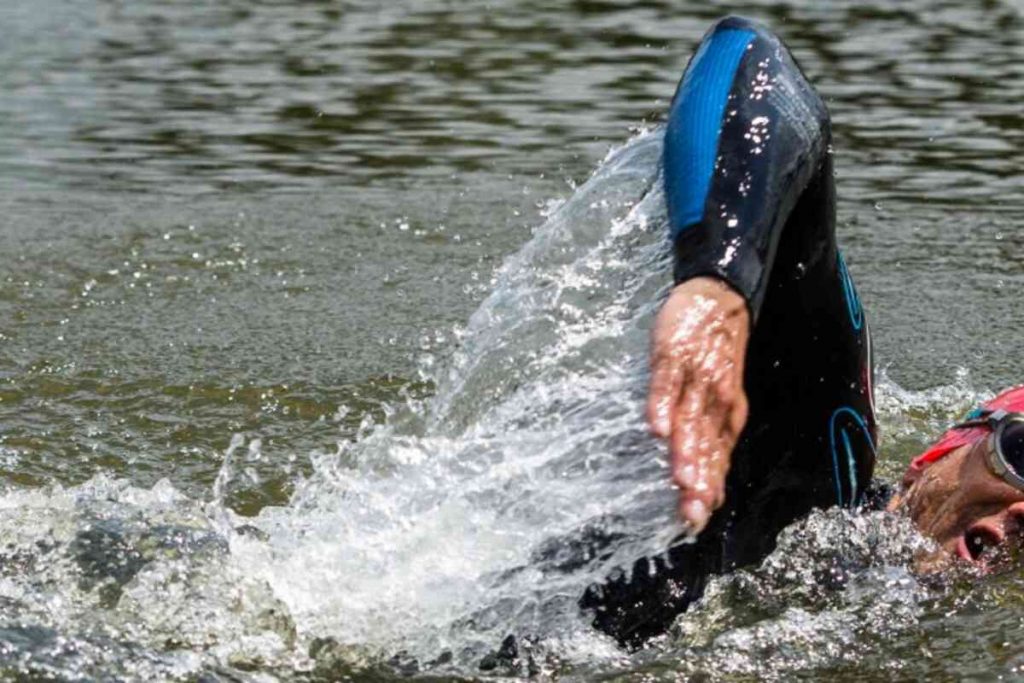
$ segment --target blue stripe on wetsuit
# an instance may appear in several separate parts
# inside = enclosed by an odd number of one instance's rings
[[[752,31],[725,28],[718,31],[700,47],[686,72],[670,111],[664,154],[666,197],[673,220],[671,233],[673,240],[685,228],[701,221],[714,167],[728,95],[743,54],[756,36]]]
[[[830,443],[837,503],[840,506],[851,507],[859,503],[859,498],[858,483],[856,473],[856,456],[851,445],[850,433],[847,428],[850,424],[844,426],[839,422],[839,418],[845,415],[852,419],[852,426],[856,427],[855,436],[864,439],[871,453],[875,456],[875,448],[870,429],[862,416],[854,409],[846,405],[836,410],[833,414],[830,421]],[[841,438],[846,457],[850,488],[850,499],[843,498],[837,439],[837,431]]]

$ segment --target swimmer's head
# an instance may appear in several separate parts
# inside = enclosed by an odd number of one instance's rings
[[[891,509],[904,508],[921,531],[935,540],[944,554],[983,566],[989,565],[996,557],[1019,550],[1024,539],[1024,483],[1014,472],[1024,475],[1024,438],[1024,422],[1004,415],[1024,412],[1024,386],[1004,392],[970,415],[965,423],[951,429],[927,451],[913,460],[903,479],[901,490],[890,505]]]

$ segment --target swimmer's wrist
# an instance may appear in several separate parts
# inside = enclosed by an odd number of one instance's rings
[[[749,303],[745,297],[726,280],[717,276],[703,275],[685,280],[675,285],[670,292],[670,297],[681,296],[700,296],[710,299],[716,303],[718,308],[726,312],[730,317],[735,316],[742,318],[742,322],[749,328],[750,312]]]

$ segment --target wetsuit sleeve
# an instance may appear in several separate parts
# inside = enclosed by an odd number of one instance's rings
[[[829,151],[830,127],[827,109],[800,71],[787,49],[774,35],[753,22],[733,16],[719,21],[706,35],[682,77],[669,112],[663,158],[667,208],[675,258],[675,278],[677,283],[700,275],[720,276],[746,298],[754,321],[758,317],[785,222],[802,192],[821,168]]]

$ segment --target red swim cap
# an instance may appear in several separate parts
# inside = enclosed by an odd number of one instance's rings
[[[940,459],[952,451],[964,445],[973,443],[985,437],[989,431],[984,425],[970,428],[952,428],[945,432],[942,437],[927,450],[912,460],[910,464],[910,470],[920,470],[926,465]],[[982,408],[986,410],[994,410],[1001,409],[1011,412],[1024,412],[1024,386],[1019,386],[1005,391],[984,404]],[[967,419],[975,417],[972,412]]]

